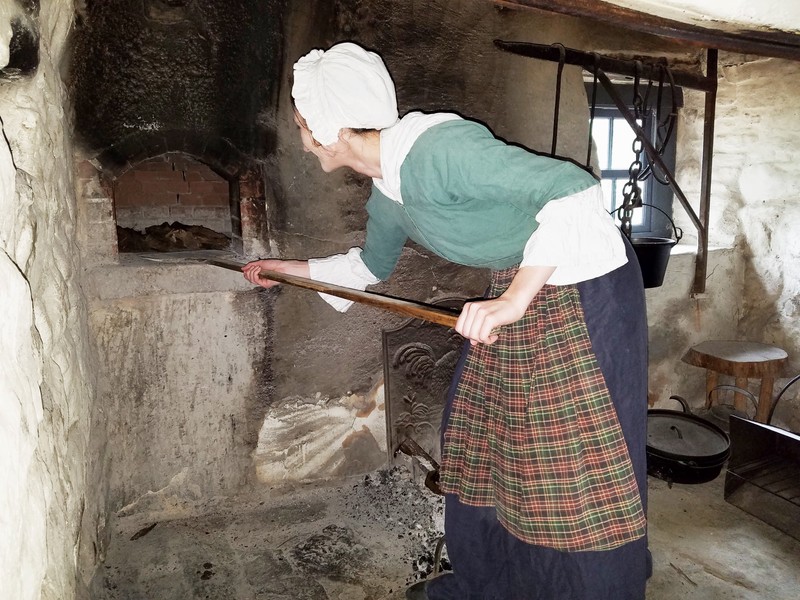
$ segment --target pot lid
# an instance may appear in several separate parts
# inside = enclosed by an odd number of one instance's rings
[[[716,426],[697,417],[674,411],[664,410],[648,410],[647,444],[650,448],[669,455],[699,459],[725,456],[729,449],[730,443],[726,434]]]

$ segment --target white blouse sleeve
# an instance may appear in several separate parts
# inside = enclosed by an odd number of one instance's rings
[[[597,185],[579,193],[549,202],[536,216],[539,226],[527,242],[521,266],[555,266],[556,269],[546,283],[553,285],[563,285],[581,282],[601,276],[627,263],[625,247],[621,233],[604,207],[601,187]]]
[[[315,280],[360,290],[364,290],[368,286],[381,281],[373,275],[366,266],[361,258],[362,248],[354,247],[345,254],[340,254],[318,259],[308,259],[310,278]],[[346,312],[354,302],[328,294],[320,293],[320,297],[340,312]]]

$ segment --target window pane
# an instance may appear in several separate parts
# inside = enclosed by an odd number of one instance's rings
[[[610,168],[609,159],[609,146],[611,119],[607,118],[602,118],[596,117],[592,125],[592,137],[595,144],[598,160],[598,164],[600,169],[604,170]]]
[[[601,169],[601,181],[606,209],[612,212],[623,204],[622,192],[628,180],[628,173],[632,162],[635,158],[634,144],[636,135],[611,99],[599,94],[597,104],[592,107],[595,111],[595,116],[592,122],[592,133],[594,152],[592,163]],[[669,212],[672,194],[668,187],[655,184],[653,178],[651,177],[639,182],[643,208],[634,209],[632,216],[632,226],[637,233],[644,234],[652,228],[659,233],[669,226],[661,226],[667,220],[655,212],[653,206],[663,208]],[[638,124],[651,135],[655,134],[654,127],[654,110],[642,115],[647,118],[637,119]],[[674,159],[674,146],[670,145],[662,157],[669,161]],[[646,153],[642,151],[640,158],[643,170],[648,163]],[[628,90],[623,98],[629,97],[633,90]],[[618,214],[614,213],[615,220],[619,224]],[[591,87],[587,85],[587,93],[592,93]],[[633,107],[628,108],[633,113]]]
[[[622,118],[614,118],[612,126],[612,136],[613,141],[611,161],[611,169],[628,169],[635,156],[633,150],[633,142],[635,139],[635,134],[626,121]]]
[[[643,214],[644,208],[638,208],[634,209],[631,222],[633,227],[638,226],[643,224]]]
[[[648,196],[648,187],[647,182],[640,181],[639,183],[642,203],[650,203]]]

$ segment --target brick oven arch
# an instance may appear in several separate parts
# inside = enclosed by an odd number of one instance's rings
[[[262,166],[240,151],[226,138],[179,130],[159,130],[133,133],[85,161],[93,167],[78,168],[78,175],[85,199],[90,207],[88,228],[95,229],[91,216],[106,213],[113,219],[113,244],[105,244],[105,248],[114,247],[114,259],[118,253],[118,245],[114,196],[115,185],[124,174],[146,161],[170,154],[182,155],[206,166],[228,183],[228,190],[231,225],[231,249],[234,253],[247,256],[263,256],[269,252],[269,229],[267,219],[267,201]],[[104,200],[109,204],[104,211],[101,205]],[[99,196],[91,190],[104,190]]]

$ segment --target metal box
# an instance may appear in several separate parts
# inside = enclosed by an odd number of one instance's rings
[[[800,436],[787,430],[731,415],[730,424],[731,453],[726,475],[724,496],[727,501],[800,541]]]

